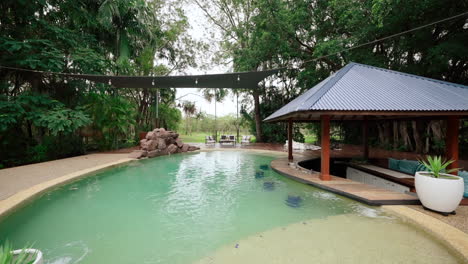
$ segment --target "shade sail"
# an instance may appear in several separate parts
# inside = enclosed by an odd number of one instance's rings
[[[341,69],[278,110],[264,120],[267,121],[281,121],[290,119],[298,121],[315,120],[319,119],[321,115],[327,114],[338,120],[349,119],[359,119],[366,115],[375,117],[394,116],[451,115],[468,115],[468,86],[428,78],[357,63],[350,63]]]
[[[117,88],[256,88],[259,82],[271,75],[278,73],[282,69],[276,69],[272,70],[251,72],[244,72],[217,74],[197,75],[175,76],[157,76],[153,77],[149,76],[113,76],[97,75],[75,74],[66,74],[65,76],[74,78],[83,79],[95,82],[110,84]]]

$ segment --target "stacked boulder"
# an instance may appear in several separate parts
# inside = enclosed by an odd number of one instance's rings
[[[129,157],[138,159],[146,157],[150,158],[159,156],[191,151],[199,150],[200,148],[183,143],[178,134],[172,131],[167,131],[163,128],[158,128],[151,131],[146,134],[146,138],[140,141],[140,149],[132,152]]]

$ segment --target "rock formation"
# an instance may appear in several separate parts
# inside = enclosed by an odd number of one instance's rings
[[[138,159],[146,157],[150,158],[164,155],[168,155],[178,153],[190,151],[199,150],[200,148],[183,143],[178,134],[172,131],[167,131],[163,128],[158,128],[151,131],[146,134],[146,138],[140,141],[140,150],[136,150],[132,152],[129,156],[131,158],[136,158]]]

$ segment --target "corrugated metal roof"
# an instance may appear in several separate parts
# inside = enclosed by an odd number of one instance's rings
[[[355,63],[350,63],[337,72],[321,82],[268,117],[264,121],[279,120],[296,112],[339,111],[406,111],[410,112],[429,111],[468,111],[468,86],[446,82],[376,67]]]

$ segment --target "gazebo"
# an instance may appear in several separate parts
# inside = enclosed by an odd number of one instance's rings
[[[357,63],[350,63],[275,112],[263,121],[270,122],[288,122],[288,156],[289,162],[293,162],[292,145],[293,122],[300,122],[321,121],[321,162],[320,179],[324,181],[331,181],[330,168],[330,121],[362,120],[363,128],[363,152],[367,159],[369,151],[368,142],[368,122],[375,120],[412,120],[420,118],[439,119],[447,120],[446,147],[446,158],[454,160],[450,167],[458,168],[459,152],[458,148],[459,126],[460,117],[468,116],[468,86],[423,77]]]

